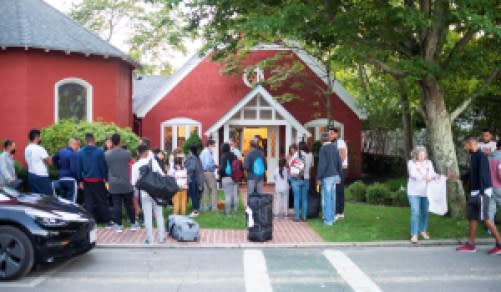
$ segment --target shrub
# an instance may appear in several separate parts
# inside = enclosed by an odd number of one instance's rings
[[[390,199],[390,192],[387,186],[383,184],[379,183],[375,183],[375,184],[368,186],[366,192],[366,201],[370,204],[376,204],[378,205],[387,203]]]
[[[346,188],[345,192],[349,194],[350,200],[352,200],[358,202],[364,202],[366,198],[366,192],[367,186],[361,181],[357,181],[355,182],[354,182]]]
[[[397,191],[392,193],[391,195],[392,201],[392,205],[397,206],[404,207],[409,206],[409,204],[407,196],[407,192],[405,189],[401,189]]]
[[[79,138],[84,145],[85,134],[90,132],[94,134],[98,146],[102,146],[105,138],[110,136],[114,133],[120,133],[122,145],[124,145],[130,150],[135,153],[139,141],[139,137],[133,133],[130,128],[121,128],[112,123],[105,123],[100,121],[94,122],[80,121],[82,122],[75,122],[71,120],[63,120],[47,128],[42,129],[42,144],[52,156],[54,154],[60,149],[66,146],[69,137],[73,136]]]
[[[189,151],[189,149],[192,145],[196,145],[200,151],[201,147],[202,149],[202,142],[196,131],[195,131],[191,133],[189,137],[186,141],[183,146],[183,150],[186,155]]]
[[[390,191],[395,192],[399,190],[407,185],[407,178],[405,177],[399,177],[401,178],[396,178],[387,180],[384,184],[388,187]]]

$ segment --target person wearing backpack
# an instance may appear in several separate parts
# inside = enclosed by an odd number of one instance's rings
[[[249,152],[245,157],[243,164],[243,168],[247,171],[248,191],[247,196],[247,200],[248,202],[249,195],[255,192],[263,194],[264,190],[264,176],[267,168],[265,159],[263,151],[258,147],[258,139],[254,138],[250,141],[250,146],[251,150]]]
[[[313,158],[305,142],[302,142],[298,144],[299,151],[293,154],[290,164],[290,177],[291,185],[294,195],[294,221],[298,222],[301,218],[304,222],[307,220],[308,206],[308,189],[309,191],[310,170],[313,164]]]
[[[223,189],[225,197],[225,215],[230,215],[236,213],[238,208],[238,184],[234,181],[232,177],[233,171],[233,161],[237,159],[234,153],[231,152],[231,148],[228,143],[224,143],[221,148],[222,154],[220,160],[219,176],[221,179]]]

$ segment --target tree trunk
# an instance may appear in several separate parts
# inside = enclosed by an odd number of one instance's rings
[[[410,158],[410,154],[412,150],[413,146],[413,132],[411,120],[411,116],[408,97],[407,92],[401,90],[400,96],[400,100],[402,112],[402,116],[404,141],[404,154],[407,159]]]
[[[421,86],[423,93],[423,97],[425,112],[427,119],[427,131],[431,147],[431,152],[433,156],[437,172],[446,175],[451,172],[459,174],[459,170],[455,147],[452,132],[450,116],[446,108],[442,90],[437,80],[432,77],[426,77],[421,80]],[[448,185],[448,192],[449,212],[452,217],[456,218],[464,216],[465,212],[465,196],[463,187],[461,181],[457,180],[449,180]]]

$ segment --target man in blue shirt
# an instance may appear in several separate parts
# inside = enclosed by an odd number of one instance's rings
[[[200,209],[203,213],[204,210],[214,211],[216,210],[217,188],[217,184],[215,175],[215,171],[218,167],[214,160],[213,152],[216,147],[215,140],[209,139],[206,144],[206,146],[203,150],[200,155],[202,166],[204,173],[204,187],[202,195],[202,205]],[[210,197],[210,203],[209,200],[209,195]]]
[[[72,201],[76,201],[77,194],[78,190],[77,184],[79,167],[78,164],[78,152],[80,145],[78,138],[73,137],[69,139],[67,147],[62,149],[56,153],[56,155],[52,158],[54,166],[58,169],[59,173],[59,180],[56,184],[56,189],[58,194],[63,198]]]

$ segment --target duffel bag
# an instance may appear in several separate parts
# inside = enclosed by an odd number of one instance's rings
[[[185,216],[177,215],[170,215],[168,219],[167,228],[169,235],[178,241],[197,241],[199,238],[199,224],[192,219]]]
[[[136,184],[137,188],[144,191],[148,193],[156,203],[162,205],[166,205],[170,202],[172,198],[179,190],[176,180],[172,177],[168,176],[164,176],[152,170],[152,160],[150,160],[148,164],[143,166],[139,169],[140,173],[140,177]]]

